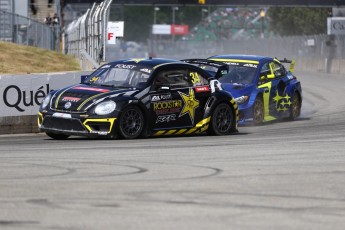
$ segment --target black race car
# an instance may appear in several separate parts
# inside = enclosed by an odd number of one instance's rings
[[[51,92],[43,101],[40,107],[38,115],[38,126],[40,131],[44,132],[50,137],[56,139],[65,139],[72,135],[82,136],[115,138],[119,137],[129,139],[140,137],[166,135],[179,135],[194,134],[206,132],[211,135],[225,135],[237,131],[238,111],[237,105],[230,93],[221,89],[217,80],[208,72],[194,65],[175,60],[152,58],[146,59],[128,59],[111,62],[102,66],[96,70],[81,83]]]

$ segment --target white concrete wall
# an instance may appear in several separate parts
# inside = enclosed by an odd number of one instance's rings
[[[37,115],[40,104],[49,91],[62,88],[73,84],[80,83],[81,79],[81,75],[88,75],[91,71],[87,71],[83,72],[50,73],[38,74],[14,75],[0,75],[0,134],[26,133],[37,132]]]

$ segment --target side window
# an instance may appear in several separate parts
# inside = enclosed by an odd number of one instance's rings
[[[259,85],[265,84],[266,83],[270,81],[269,77],[267,77],[271,75],[271,72],[270,63],[265,63],[262,67],[260,71],[259,79],[258,84]]]
[[[153,83],[153,90],[157,90],[163,86],[169,87],[171,89],[183,88],[190,87],[207,85],[208,84],[208,80],[197,71],[191,68],[184,68],[182,69],[168,70],[164,70],[159,73]]]
[[[285,69],[283,65],[279,63],[275,62],[273,62],[272,65],[272,69],[274,74],[276,78],[279,78],[285,75]]]
[[[277,62],[271,62],[269,63],[265,63],[262,67],[260,71],[259,81],[259,85],[264,84],[277,78],[283,77],[285,74],[285,69],[283,65]]]
[[[189,78],[188,73],[186,70],[166,70],[168,71],[164,71],[160,72],[156,78],[153,83],[153,89],[156,90],[163,86],[168,87],[171,89],[189,87],[193,85]]]
[[[270,74],[270,70],[269,63],[265,63],[262,67],[260,71],[260,77],[263,76],[268,76],[266,75]]]

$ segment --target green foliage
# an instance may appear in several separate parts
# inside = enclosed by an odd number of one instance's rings
[[[274,33],[281,36],[306,35],[325,34],[327,31],[327,17],[329,8],[309,8],[305,7],[295,8],[296,7],[289,8],[273,7],[268,10],[268,14],[267,14],[270,19],[270,30]]]

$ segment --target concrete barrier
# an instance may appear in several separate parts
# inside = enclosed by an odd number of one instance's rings
[[[333,74],[345,75],[345,60],[343,59],[336,59],[328,60],[325,58],[299,58],[297,59],[296,60],[296,70],[304,71],[309,72],[321,72]],[[326,68],[329,63],[329,69]]]
[[[29,115],[25,116],[18,116],[4,117],[0,117],[0,126],[1,126],[0,130],[0,134],[8,134],[29,133],[36,133],[38,132],[37,119],[37,115]]]
[[[81,72],[51,73],[38,74],[16,75],[0,75],[0,91],[1,95],[0,100],[0,134],[34,133],[38,132],[37,117],[39,106],[45,96],[53,89],[59,89],[74,84],[80,83],[82,75],[87,75],[91,73],[90,71],[85,71]]]

